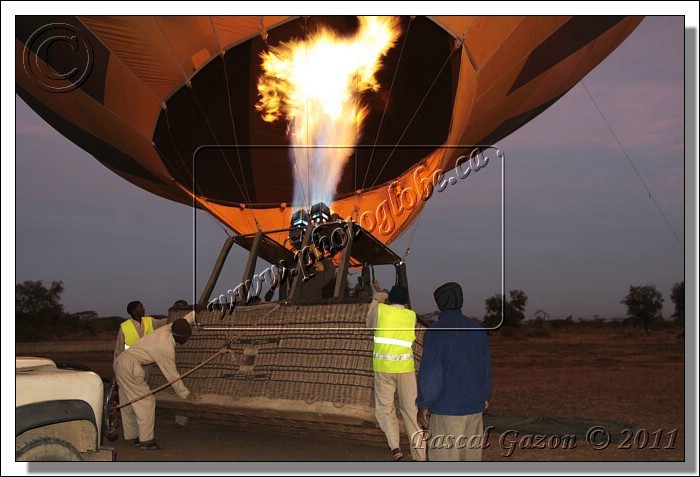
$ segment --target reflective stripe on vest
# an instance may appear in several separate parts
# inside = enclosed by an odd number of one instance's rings
[[[408,360],[413,358],[413,354],[412,353],[400,355],[391,355],[385,354],[373,353],[373,358],[378,358],[382,359],[399,361],[404,360]]]
[[[374,342],[376,343],[387,344],[392,344],[405,347],[410,347],[412,346],[412,342],[408,341],[391,338],[383,337],[379,337],[375,336],[374,338]]]
[[[139,335],[133,322],[131,319],[122,322],[121,327],[123,332],[125,345],[124,348],[126,350],[137,341],[141,338]],[[142,324],[143,328],[144,336],[154,331],[153,325],[151,317],[142,317]]]
[[[416,371],[411,347],[415,339],[415,330],[416,314],[411,310],[399,308],[379,303],[377,311],[377,326],[374,337],[373,362],[373,369],[377,372],[400,373]]]

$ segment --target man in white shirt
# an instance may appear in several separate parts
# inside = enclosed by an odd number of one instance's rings
[[[166,325],[143,337],[118,356],[114,364],[115,373],[120,392],[120,402],[124,403],[148,394],[151,390],[145,379],[144,366],[155,362],[168,382],[179,379],[175,357],[175,345],[187,343],[192,333],[192,329],[188,320],[180,317],[171,324]],[[128,440],[133,439],[142,449],[157,450],[161,447],[156,443],[154,434],[156,401],[152,394],[122,409],[124,438]],[[172,384],[173,389],[181,398],[199,404],[199,397],[189,391],[182,381],[178,380]]]

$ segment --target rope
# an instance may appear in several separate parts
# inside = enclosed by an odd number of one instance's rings
[[[384,120],[386,112],[396,78],[408,37],[413,20],[411,16],[407,29],[399,55],[387,98],[379,125],[370,157],[362,184],[362,188],[363,190],[367,180],[367,177],[372,161],[377,144],[379,136]]]
[[[369,189],[373,189],[380,177],[383,171],[399,145],[406,134],[413,121],[424,104],[436,83],[440,75],[447,65],[455,51],[459,50],[459,45],[455,45],[451,52],[436,75],[432,83],[425,94],[413,115],[406,126],[401,136],[394,147],[379,171],[376,178]]]
[[[174,140],[173,136],[167,107],[163,104],[164,109],[166,126],[168,134],[172,147],[181,163],[181,167],[189,176],[192,181],[192,185],[193,191],[199,191],[199,195],[202,195],[201,190],[196,183],[194,179],[194,170],[190,171],[186,168],[188,167],[183,158]],[[154,143],[154,147],[159,154],[157,144]]]
[[[213,219],[214,223],[218,225],[224,232],[227,236],[228,237],[232,237],[232,236],[226,228],[221,224],[220,220],[218,220],[214,214],[207,209],[203,210]]]
[[[150,16],[151,19],[163,42],[167,48],[170,55],[175,63],[178,67],[181,73],[186,84],[191,84],[177,56],[173,50],[170,44],[165,37],[156,20],[153,16]]]
[[[682,252],[683,251],[683,247],[682,243],[672,227],[671,227],[670,223],[654,197],[651,191],[645,182],[625,149],[601,110],[588,89],[581,80],[581,84],[601,116],[610,131],[621,149],[624,155],[636,174],[645,189],[648,193],[648,196],[652,201],[661,215],[669,229],[675,238]]]
[[[237,186],[240,191],[244,196],[245,200],[250,204],[250,199],[246,193],[244,189],[239,183],[232,168],[229,163],[228,159],[221,148],[221,144],[218,139],[214,130],[209,120],[207,115],[198,99],[194,93],[194,91],[191,87],[190,90],[192,92],[192,96],[204,120],[216,143],[217,147],[223,158],[227,167],[233,178]]]
[[[189,88],[192,93],[192,96],[199,109],[201,114],[205,121],[210,132],[216,143],[217,148],[223,159],[236,185],[243,196],[246,204],[252,204],[251,197],[247,194],[247,190],[242,187],[241,186],[230,164],[226,154],[224,152],[213,128],[201,104],[195,94],[193,88]],[[253,220],[257,220],[255,216],[254,209],[249,207],[244,210],[249,210]],[[250,221],[246,214],[243,216],[248,220],[248,224],[250,225]],[[245,176],[241,178],[241,179],[245,185]],[[240,165],[240,158],[239,163]]]
[[[162,390],[181,380],[185,377],[202,367],[217,357],[223,354],[229,350],[229,346],[224,346],[213,355],[202,362],[188,371],[182,374],[177,378],[170,381],[152,390],[148,393],[141,396],[135,398],[127,402],[128,403],[121,404],[113,410],[117,410],[137,402]]]
[[[305,209],[309,209],[310,205],[309,204],[310,200],[305,189],[302,175],[296,157],[296,151],[299,147],[294,147],[291,143],[291,137],[290,140],[290,155],[294,164],[294,168],[296,171],[296,177],[293,195],[292,204],[291,202],[292,207],[301,205],[293,203],[296,193],[296,185],[297,181],[305,204],[301,204]],[[307,164],[307,185],[309,182],[309,178],[310,174],[308,170],[308,149],[309,145],[308,128],[307,126],[307,132],[306,145],[302,148],[306,156]],[[307,30],[307,23],[308,17],[304,17],[304,29],[305,35]],[[267,49],[269,47],[267,40],[267,35],[263,39]],[[307,105],[307,125],[308,123],[308,103]],[[264,27],[264,24],[261,16],[261,26]],[[308,48],[306,54],[308,55]],[[308,100],[308,93],[307,95],[307,102]]]
[[[407,247],[401,260],[403,262],[405,262],[410,250],[411,245],[418,227],[419,222],[423,215],[424,214],[419,214],[418,218],[416,220],[413,225],[413,230],[410,237],[408,242]]]
[[[227,94],[229,115],[232,125],[232,131],[234,139],[234,144],[236,147],[236,151],[242,180],[245,191],[245,196],[248,203],[252,203],[245,179],[238,143],[235,123],[231,103],[232,102],[228,77],[225,59],[222,53],[221,56]]]
[[[309,104],[308,83],[305,82],[304,87],[305,85],[306,106],[305,110],[306,114],[306,133],[307,135],[306,140],[305,157],[307,168],[307,177],[306,183],[308,187],[308,195],[305,195],[305,208],[308,210],[311,206],[312,194],[310,176],[310,168],[309,147],[310,143],[309,112]],[[308,27],[307,23],[308,17],[304,17],[304,35],[308,36]],[[304,41],[305,49],[305,60],[308,65],[308,41]]]
[[[428,97],[440,76],[442,72],[449,63],[451,56],[460,48],[460,44],[456,44],[437,73],[432,83],[424,95],[420,103],[417,107],[413,115],[405,127],[403,132],[388,156],[381,168],[377,174],[375,179],[369,189],[373,189],[380,177],[387,164],[388,164],[394,153],[408,131],[412,123]],[[364,191],[359,198],[359,202],[360,204],[364,196]]]

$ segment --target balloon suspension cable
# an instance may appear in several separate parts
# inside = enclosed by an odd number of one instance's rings
[[[165,117],[166,127],[171,144],[181,164],[182,169],[188,172],[193,185],[192,190],[196,195],[196,189],[198,189],[195,179],[194,174],[194,161],[192,164],[193,170],[191,171],[188,170],[188,166],[185,162],[174,140],[171,129],[169,112],[166,103],[162,103],[162,107]],[[159,155],[162,155],[159,150],[157,145],[154,141],[153,146],[154,148]],[[201,189],[199,192],[201,196]]]
[[[247,203],[251,203],[250,195],[248,191],[242,167],[242,162],[240,156],[240,150],[236,146],[236,152],[238,153],[239,165],[243,186],[242,188],[233,170],[217,136],[216,133],[209,120],[208,115],[204,110],[192,87],[189,90],[209,130],[226,165],[239,190]],[[235,124],[231,107],[231,98],[225,60],[222,55],[222,63],[228,99],[229,113],[232,125],[234,142],[238,146]]]
[[[151,14],[150,18],[163,43],[166,47],[174,62],[178,67],[183,78],[184,82],[187,87],[191,89],[191,82],[184,70],[182,66],[180,61],[178,61],[177,56],[172,47],[155,18]]]
[[[401,63],[405,46],[406,46],[408,37],[413,20],[415,17],[411,16],[404,38],[396,65],[387,97],[383,108],[382,115],[373,146],[363,181],[361,189],[364,189],[369,171],[382,127],[393,89],[396,80],[399,67]]]
[[[209,18],[210,24],[212,31],[212,32],[217,43],[218,50],[223,59],[223,57],[225,53],[222,47],[218,32],[214,24],[214,22],[212,17],[210,14]]]
[[[231,123],[235,148],[238,159],[239,168],[243,184],[243,189],[244,197],[249,205],[251,202],[251,196],[247,188],[247,185],[245,179],[245,174],[243,170],[243,161],[241,157],[237,134],[235,122],[231,103],[232,103],[229,80],[224,57],[221,57],[224,77],[224,82],[226,86],[227,98],[228,99],[227,103],[229,115]],[[230,168],[227,160],[227,166]]]
[[[190,89],[194,100],[215,142],[218,150],[220,152],[226,166],[239,190],[244,197],[247,203],[250,203],[250,198],[247,194],[245,189],[240,184],[230,164],[228,159],[225,154],[213,128],[208,118],[208,116],[204,110],[193,89]]]
[[[220,220],[219,220],[214,216],[212,212],[211,212],[207,209],[201,209],[199,210],[204,210],[213,220],[218,226],[222,228],[222,229],[229,238],[232,237],[232,236],[226,228],[222,225]],[[197,209],[195,207],[195,214]]]
[[[654,196],[631,159],[629,155],[600,108],[583,81],[580,81],[581,84],[591,100],[622,151],[625,157],[633,169],[642,185],[646,190],[649,197],[661,215],[670,231],[676,240],[680,248],[681,252],[683,252],[683,244],[678,236],[661,208],[657,202]]]
[[[408,256],[411,246],[413,240],[416,232],[418,228],[418,225],[421,219],[423,214],[419,214],[417,219],[416,220],[413,225],[413,230],[409,239],[406,250],[405,251],[401,260],[403,262],[405,262]]]
[[[304,208],[309,210],[311,206],[311,198],[312,194],[311,187],[310,160],[309,156],[310,134],[310,130],[309,125],[310,121],[309,114],[309,104],[308,83],[305,82],[306,105],[305,109],[306,133],[306,141],[304,151],[307,168],[306,183],[308,188],[307,195],[305,195],[305,201]],[[304,47],[305,60],[308,65],[308,54],[309,46],[308,41],[304,41]],[[304,24],[303,28],[305,36],[308,35],[308,20],[309,16],[304,16]],[[302,182],[300,177],[300,183]]]
[[[370,189],[374,188],[382,173],[393,156],[396,149],[401,143],[403,138],[412,124],[429,95],[435,86],[440,76],[448,64],[454,53],[460,49],[456,44],[448,56],[440,69],[436,74],[434,79],[430,86],[425,93],[421,101],[417,107],[413,115],[406,125],[400,137],[397,141],[396,144],[385,161],[382,167],[377,174],[377,176],[372,184],[369,188]]]

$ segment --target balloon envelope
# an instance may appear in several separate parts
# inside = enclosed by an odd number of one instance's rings
[[[261,54],[272,45],[307,36],[323,26],[348,36],[358,29],[357,17],[205,16],[26,16],[16,18],[16,89],[21,98],[51,125],[121,177],[159,196],[207,210],[234,232],[243,234],[288,227],[293,211],[312,204],[293,204],[294,174],[302,174],[291,160],[285,121],[265,122],[255,106],[259,99],[257,82],[261,74]],[[441,172],[454,168],[456,157],[471,153],[468,145],[494,144],[547,109],[608,55],[640,24],[642,17],[584,16],[438,16],[434,17],[399,17],[401,36],[376,73],[380,88],[361,97],[369,111],[338,183],[331,209],[343,218],[352,217],[387,245],[397,238],[419,214]],[[282,244],[287,234],[281,231],[271,237]]]

